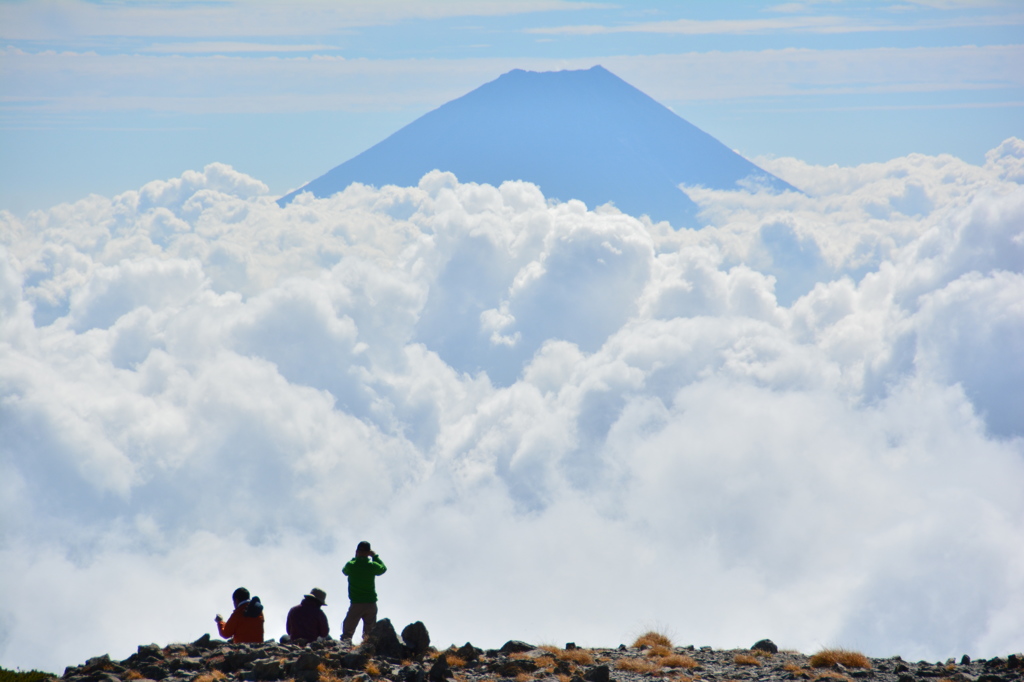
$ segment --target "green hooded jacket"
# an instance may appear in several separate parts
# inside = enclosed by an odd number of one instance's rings
[[[374,603],[378,600],[375,588],[375,577],[384,573],[388,570],[378,554],[372,558],[368,557],[356,557],[348,561],[342,571],[348,578],[348,590],[349,598],[352,603]]]

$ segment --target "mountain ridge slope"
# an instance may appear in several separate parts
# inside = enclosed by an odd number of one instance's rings
[[[586,70],[547,72],[513,70],[420,117],[382,141],[278,200],[282,206],[306,190],[318,197],[330,196],[354,182],[377,186],[389,185],[414,186],[424,174],[434,169],[453,172],[460,181],[498,185],[507,180],[523,180],[537,184],[548,199],[581,199],[591,208],[610,202],[623,212],[637,216],[645,214],[655,221],[667,220],[675,226],[694,225],[697,207],[678,185],[698,185],[716,189],[737,189],[749,181],[779,191],[797,189],[757,166],[599,65]]]

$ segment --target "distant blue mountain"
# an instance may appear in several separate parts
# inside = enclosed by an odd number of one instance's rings
[[[549,72],[514,70],[422,116],[374,146],[279,200],[282,207],[301,192],[309,191],[319,198],[329,196],[356,182],[377,186],[388,185],[415,186],[424,174],[435,169],[453,172],[460,181],[498,185],[507,180],[524,180],[537,184],[548,198],[582,200],[590,208],[612,201],[620,211],[637,216],[646,214],[655,221],[666,220],[676,227],[693,224],[697,207],[678,186],[683,184],[730,190],[746,179],[779,191],[796,189],[760,168],[599,65],[588,70]]]

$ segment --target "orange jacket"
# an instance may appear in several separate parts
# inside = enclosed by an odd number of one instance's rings
[[[227,621],[217,621],[220,636],[235,643],[262,643],[264,639],[264,617],[262,613],[255,617],[248,617],[244,613],[250,602],[246,601],[237,606]]]

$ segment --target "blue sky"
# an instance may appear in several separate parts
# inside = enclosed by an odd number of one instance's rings
[[[764,637],[807,654],[828,645],[910,660],[1005,656],[1024,642],[1024,175],[1022,3],[901,2],[739,3],[375,2],[360,3],[0,2],[2,129],[0,176],[0,667],[58,671],[104,653],[124,659],[141,643],[195,641],[242,584],[264,600],[268,637],[283,635],[286,611],[315,585],[326,590],[334,635],[346,607],[342,566],[360,539],[370,539],[389,564],[380,586],[381,609],[398,627],[422,619],[435,642],[495,647],[509,639],[613,647],[654,626],[682,644],[743,648]],[[283,208],[274,199],[354,155],[425,112],[513,69],[589,68],[598,62],[802,191],[774,193],[754,182],[735,189],[685,188],[700,210],[701,229],[683,229],[575,200],[553,201],[532,183],[510,180],[494,188],[431,170],[413,187],[352,185],[329,198],[303,194]]]
[[[579,2],[564,0],[456,0],[428,3],[408,0],[264,2],[96,2],[55,0],[0,3],[0,150],[0,206],[17,214],[95,193],[111,195],[214,162],[226,163],[263,181],[278,195],[307,182],[430,110],[513,68],[542,70],[603,65],[746,156],[793,156],[812,163],[848,165],[882,161],[910,153],[950,153],[976,164],[1006,137],[1024,135],[1024,6],[1017,2],[951,0],[779,2]]]

